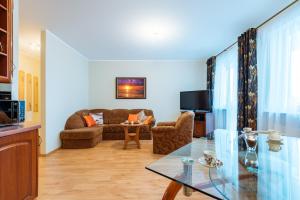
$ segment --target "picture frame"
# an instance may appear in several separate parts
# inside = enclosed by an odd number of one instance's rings
[[[116,77],[116,99],[146,99],[146,89],[147,85],[146,81],[146,77]]]

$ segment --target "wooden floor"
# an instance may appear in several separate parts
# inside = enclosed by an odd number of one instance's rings
[[[145,169],[146,165],[160,158],[160,156],[152,154],[152,141],[141,141],[141,149],[137,149],[133,143],[129,143],[127,150],[123,150],[123,141],[104,141],[94,148],[79,150],[59,150],[47,157],[40,157],[39,170],[39,195],[38,200],[123,200],[157,200],[161,199],[165,189],[169,183],[169,180],[159,175],[153,173]],[[188,199],[192,200],[201,199],[199,200],[210,199],[201,193],[195,192],[192,197],[184,197],[181,190],[177,197],[180,200]]]

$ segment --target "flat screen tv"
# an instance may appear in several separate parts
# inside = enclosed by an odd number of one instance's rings
[[[211,91],[209,90],[202,90],[198,91],[190,91],[180,92],[180,109],[183,110],[191,110],[195,111],[197,110],[206,111],[210,112],[212,108],[211,95]]]

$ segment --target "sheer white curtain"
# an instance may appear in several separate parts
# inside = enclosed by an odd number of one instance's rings
[[[238,66],[238,48],[236,44],[234,46],[220,55],[216,59],[216,65],[215,76],[214,91],[213,110],[215,118],[215,128],[218,129],[237,130],[237,98]]]
[[[297,4],[258,30],[257,39],[258,78],[258,129],[274,129],[282,132],[287,135],[300,137],[300,3]]]
[[[275,200],[292,199],[290,200],[300,199],[300,195],[299,188],[300,184],[299,179],[300,175],[300,171],[299,167],[300,163],[300,140],[296,140],[290,137],[284,138],[282,150],[278,152],[274,153],[269,151],[269,145],[263,137],[258,140],[258,161],[259,165],[258,176],[258,195],[259,199],[270,199]]]

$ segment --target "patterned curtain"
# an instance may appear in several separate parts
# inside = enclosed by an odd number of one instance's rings
[[[206,65],[207,63],[207,89],[212,91],[211,94],[211,100],[210,98],[211,102],[211,105],[213,105],[213,94],[214,86],[215,76],[216,60],[216,56],[215,56],[208,58]]]
[[[242,130],[245,127],[250,127],[254,130],[258,129],[257,128],[257,69],[256,34],[256,29],[251,28],[243,34],[238,38],[238,99],[238,130]]]
[[[214,83],[215,73],[216,61],[216,57],[214,56],[208,59],[206,65],[207,63],[207,89],[209,90],[213,90],[214,88]]]

